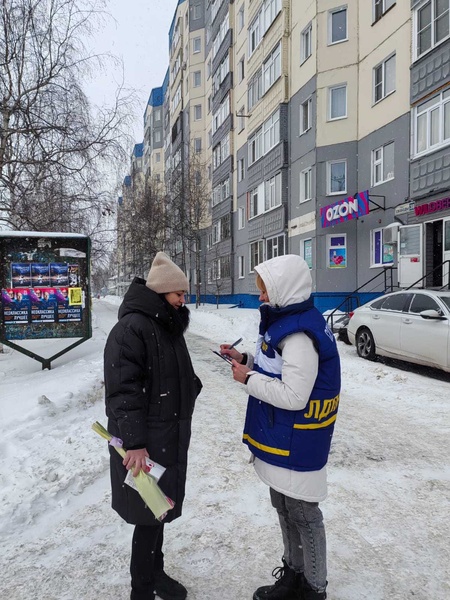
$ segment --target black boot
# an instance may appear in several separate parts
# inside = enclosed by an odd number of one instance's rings
[[[253,600],[301,600],[301,584],[300,575],[291,569],[283,558],[283,567],[278,567],[273,570],[272,574],[277,580],[274,585],[261,587],[256,590],[253,596]]]
[[[303,576],[302,581],[302,597],[301,595],[302,600],[326,600],[327,596],[326,592],[320,592],[313,590],[305,578]]]
[[[157,595],[163,600],[185,600],[187,596],[187,589],[180,583],[166,574],[164,571],[160,571],[154,574],[154,588]]]

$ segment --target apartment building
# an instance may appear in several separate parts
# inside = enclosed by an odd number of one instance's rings
[[[146,178],[157,183],[162,182],[164,175],[163,146],[164,145],[163,126],[163,87],[152,88],[144,115],[144,139],[143,146],[144,150],[143,163],[143,170]]]
[[[424,281],[427,286],[448,282],[448,268],[440,263],[450,258],[450,77],[449,0],[370,0],[348,0],[341,5],[337,0],[179,0],[169,34],[170,64],[161,96],[155,93],[163,107],[164,175],[169,189],[173,189],[174,173],[188,162],[189,152],[201,153],[211,184],[210,225],[204,229],[202,247],[202,296],[253,305],[255,300],[254,267],[261,261],[290,252],[302,255],[311,267],[315,295],[343,296],[355,290],[380,291],[388,284],[408,286],[434,267],[435,272]],[[176,259],[180,246],[170,246],[171,253]],[[151,105],[148,124],[156,107]],[[188,258],[183,265],[192,269]]]
[[[410,176],[410,202],[399,215],[405,225],[400,227],[399,250],[399,277],[402,285],[408,285],[425,276],[424,280],[419,284],[428,287],[438,287],[449,284],[449,265],[450,253],[450,0],[411,0],[412,20],[412,58],[410,96],[411,108],[411,153]]]

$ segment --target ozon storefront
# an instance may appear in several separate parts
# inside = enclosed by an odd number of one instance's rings
[[[450,245],[450,197],[447,192],[446,196],[430,200],[429,197],[422,200],[409,203],[409,211],[403,216],[407,217],[407,224],[399,226],[398,251],[398,272],[399,286],[404,288],[413,285],[417,287],[438,288],[449,285]],[[398,220],[402,222],[406,220],[396,211]]]

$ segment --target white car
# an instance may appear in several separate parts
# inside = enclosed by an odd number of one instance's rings
[[[416,289],[411,289],[386,294],[356,309],[351,313],[347,329],[349,340],[356,348],[359,356],[368,360],[375,360],[378,355],[433,367],[450,372],[450,291],[440,291]]]

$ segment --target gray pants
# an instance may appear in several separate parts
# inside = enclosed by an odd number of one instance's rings
[[[319,592],[324,592],[327,584],[326,578],[327,574],[326,557],[326,539],[322,513],[318,504],[292,498],[284,495],[270,488],[271,501],[278,514],[281,528],[284,546],[284,558],[289,567],[297,572],[303,572],[306,579],[312,588]]]

